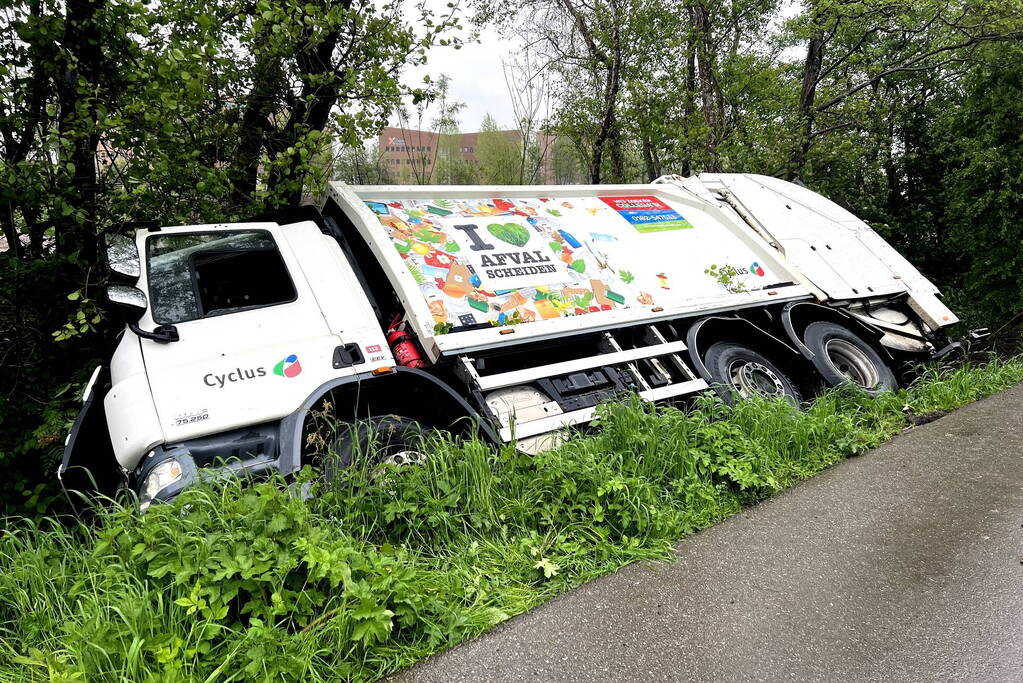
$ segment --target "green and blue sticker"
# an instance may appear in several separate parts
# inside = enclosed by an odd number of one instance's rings
[[[599,197],[602,201],[617,212],[631,224],[638,232],[645,233],[659,232],[672,230],[689,229],[694,227],[690,222],[665,203],[653,196],[621,196],[617,197]]]

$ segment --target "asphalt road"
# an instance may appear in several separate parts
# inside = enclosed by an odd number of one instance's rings
[[[480,637],[417,665],[392,679],[406,683],[470,681],[645,681],[692,680],[1023,681],[1023,386],[1018,386],[903,434],[886,446],[841,464],[807,482],[681,542],[674,564],[634,565],[575,590]]]

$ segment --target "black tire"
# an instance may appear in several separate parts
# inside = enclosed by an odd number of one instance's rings
[[[802,401],[802,395],[798,388],[779,366],[759,352],[734,342],[717,342],[709,347],[704,356],[704,363],[714,382],[727,388],[730,392],[743,398],[749,398],[755,394],[766,396],[785,396],[797,407]]]
[[[342,426],[319,462],[325,480],[333,483],[339,471],[361,463],[368,467],[390,462],[397,465],[420,464],[425,457],[424,445],[435,431],[413,420],[394,415],[385,415]]]
[[[898,385],[895,375],[880,354],[868,343],[846,328],[832,322],[816,322],[809,325],[804,332],[804,343],[814,355],[812,362],[820,374],[829,385],[836,386],[850,383],[873,395],[897,389]]]

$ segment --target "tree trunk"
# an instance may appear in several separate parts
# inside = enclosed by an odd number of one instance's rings
[[[268,179],[269,192],[282,206],[297,206],[301,204],[305,180],[312,155],[303,160],[301,153],[302,138],[312,131],[321,132],[325,129],[338,98],[338,84],[344,80],[335,72],[333,54],[341,34],[336,30],[323,36],[319,43],[311,44],[313,36],[311,31],[307,33],[307,42],[309,49],[299,53],[296,58],[303,89],[281,134],[282,138],[289,148],[294,150],[284,163],[278,163]]]
[[[621,65],[620,54],[620,49],[617,45],[617,33],[615,54],[604,62],[607,69],[607,80],[605,85],[602,106],[603,114],[597,136],[593,144],[593,154],[591,158],[590,175],[590,183],[595,184],[601,183],[604,150],[608,143],[616,141],[618,134],[616,116],[618,98],[621,82],[620,69]],[[612,173],[619,176],[623,173],[620,149],[616,150],[612,147]]]
[[[6,204],[2,213],[2,227],[3,235],[7,242],[9,253],[16,258],[21,257],[21,247],[18,234],[14,222],[14,204],[9,200]]]
[[[798,119],[800,128],[798,145],[786,173],[786,178],[791,180],[800,176],[804,169],[808,153],[811,147],[816,112],[814,108],[816,92],[820,77],[823,62],[824,44],[823,32],[817,32],[809,39],[806,57],[804,61],[804,70],[798,110]]]
[[[685,74],[684,113],[683,125],[685,134],[684,138],[687,142],[686,149],[688,153],[682,161],[681,167],[677,171],[684,176],[689,176],[692,172],[693,167],[692,158],[692,150],[688,143],[691,135],[691,128],[696,115],[695,97],[696,91],[696,64],[695,43],[691,35],[687,41],[687,53]]]
[[[257,186],[259,166],[267,138],[267,132],[271,125],[270,119],[277,99],[282,94],[283,82],[281,67],[277,57],[263,53],[258,41],[255,47],[257,54],[252,87],[247,97],[241,119],[237,151],[233,161],[232,204],[237,208],[250,204],[254,199]]]
[[[715,65],[713,50],[713,37],[706,7],[701,2],[695,2],[689,6],[690,19],[695,37],[696,71],[700,91],[703,118],[708,131],[705,142],[706,162],[706,171],[719,172],[720,168],[717,156],[717,147],[720,141],[721,118],[720,114],[719,91],[716,84]]]
[[[57,229],[57,248],[60,253],[69,254],[77,251],[84,262],[93,263],[97,255],[95,242],[97,181],[96,152],[99,136],[96,130],[97,112],[92,97],[83,97],[80,88],[93,90],[98,83],[102,51],[100,30],[94,20],[103,0],[67,0],[63,42],[67,55],[63,76],[58,88],[59,117],[58,129],[61,140],[67,143],[59,148],[58,157],[63,171],[72,173],[68,200],[76,211]]]
[[[645,134],[641,142],[646,178],[650,183],[660,175],[656,170],[652,146],[651,142]]]

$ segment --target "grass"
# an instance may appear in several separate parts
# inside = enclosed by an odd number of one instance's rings
[[[11,520],[0,536],[0,680],[100,681],[367,680],[378,678],[479,633],[558,594],[635,561],[670,558],[673,542],[851,456],[880,444],[905,427],[913,416],[947,411],[1023,380],[1023,359],[952,370],[930,369],[909,389],[873,399],[848,391],[830,391],[800,413],[786,403],[757,400],[730,407],[702,396],[688,412],[629,401],[602,407],[597,430],[576,436],[554,451],[528,458],[507,447],[498,453],[478,442],[435,442],[423,467],[345,470],[336,486],[303,502],[278,481],[245,486],[235,481],[188,492],[172,505],[157,506],[141,517],[128,508],[105,510],[91,527],[62,520]]]

